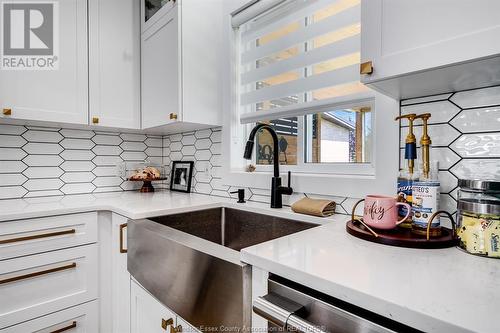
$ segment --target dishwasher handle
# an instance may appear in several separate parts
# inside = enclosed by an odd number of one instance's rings
[[[288,331],[306,333],[327,333],[313,324],[299,317],[296,313],[304,309],[302,306],[292,301],[280,296],[271,293],[263,297],[257,297],[253,304],[253,311],[260,316],[276,325],[284,328]]]

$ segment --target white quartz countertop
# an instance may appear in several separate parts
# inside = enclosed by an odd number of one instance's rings
[[[345,230],[346,216],[337,215],[334,222],[275,240],[244,249],[241,254],[243,261],[350,303],[426,332],[500,332],[500,322],[496,316],[500,308],[500,260],[470,255],[456,248],[425,250],[394,247],[372,243],[350,236]]]
[[[188,194],[162,191],[154,193],[142,194],[135,192],[124,192],[8,200],[0,200],[0,222],[20,219],[94,211],[110,211],[132,219],[137,219],[224,206],[321,224],[319,227],[244,249],[241,253],[242,261],[289,279],[366,309],[427,332],[500,332],[500,322],[494,315],[500,308],[500,260],[471,256],[454,248],[439,250],[418,250],[384,246],[361,240],[345,233],[345,223],[348,217],[343,214],[324,219],[293,213],[289,208],[271,209],[268,204],[254,203],[238,204],[232,199],[195,194]]]
[[[141,193],[128,191],[97,194],[74,195],[6,200],[0,200],[0,221],[13,220],[37,217],[95,211],[110,211],[132,219],[137,219],[189,211],[195,209],[202,209],[222,206],[220,202],[229,201],[228,199],[198,194],[189,194],[166,191],[161,191],[154,193]]]

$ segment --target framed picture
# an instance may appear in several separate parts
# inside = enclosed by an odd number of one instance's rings
[[[171,176],[170,189],[172,191],[177,191],[181,192],[190,193],[193,173],[194,163],[193,161],[173,161]]]

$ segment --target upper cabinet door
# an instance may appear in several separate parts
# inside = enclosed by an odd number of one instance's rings
[[[53,7],[35,8],[29,16],[23,14],[23,10],[13,10],[9,12],[12,22],[18,22],[11,25],[11,46],[15,54],[24,54],[24,58],[30,58],[26,55],[39,53],[43,50],[50,54],[52,46],[56,57],[54,63],[58,69],[50,68],[49,65],[35,70],[29,67],[24,70],[12,70],[0,69],[0,109],[11,109],[2,113],[0,117],[38,121],[47,121],[63,123],[88,124],[88,95],[87,16],[87,0],[66,0],[54,2]],[[19,31],[39,24],[49,24],[48,28],[53,27],[53,34],[44,34],[31,32]],[[10,2],[2,4],[5,12]],[[25,17],[29,17],[30,22],[23,21]],[[13,1],[12,3],[23,2],[27,1]],[[1,61],[6,61],[3,55]]]
[[[141,73],[142,77],[141,93],[142,109],[142,124],[143,128],[151,128],[161,126],[178,120],[182,120],[180,90],[180,73],[181,69],[180,52],[180,33],[178,5],[174,9],[165,14],[150,27],[146,32],[142,34],[142,69]]]
[[[90,83],[90,123],[94,125],[121,128],[140,129],[140,3],[136,0],[89,0],[89,41],[90,67],[89,71]]]
[[[410,0],[362,0],[362,18],[361,22],[362,36],[362,47],[361,62],[371,61],[373,65],[373,73],[369,75],[362,75],[362,82],[370,83],[408,74],[493,56],[500,54],[500,44],[497,39],[500,34],[500,1],[496,0],[473,1],[469,0],[421,0],[417,2]]]

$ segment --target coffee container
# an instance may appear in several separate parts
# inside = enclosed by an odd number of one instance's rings
[[[500,201],[496,200],[465,198],[461,198],[458,202],[457,236],[459,237],[459,247],[467,252],[472,254],[495,258],[500,258]]]

